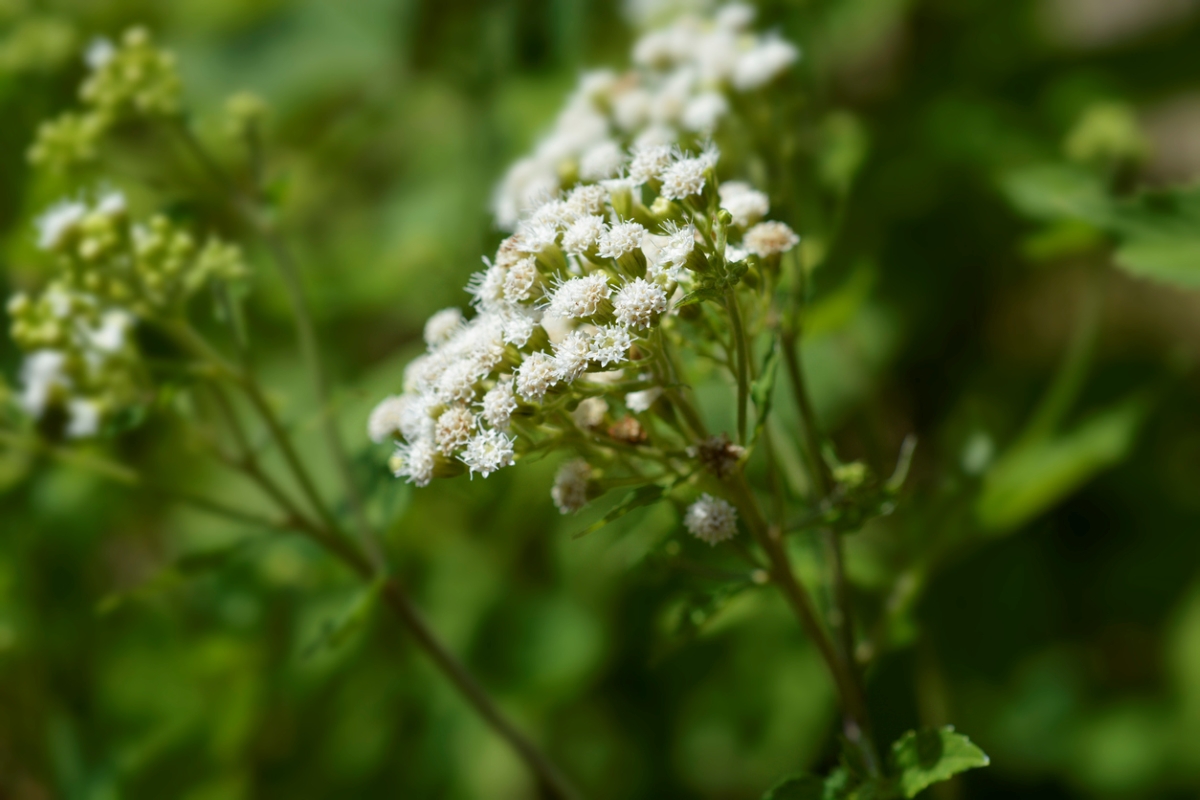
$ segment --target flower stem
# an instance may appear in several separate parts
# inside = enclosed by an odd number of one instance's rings
[[[725,304],[729,314],[735,341],[737,356],[737,370],[736,374],[738,390],[737,405],[737,422],[739,442],[746,444],[747,412],[749,393],[748,365],[749,355],[745,329],[738,301],[733,289],[726,292]]]

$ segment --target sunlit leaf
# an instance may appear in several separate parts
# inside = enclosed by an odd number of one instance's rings
[[[990,762],[989,757],[965,736],[955,732],[951,725],[938,729],[923,729],[919,731],[910,731],[893,744],[892,757],[900,791],[904,797],[911,798],[932,784],[947,780],[957,774],[970,769],[987,766]]]

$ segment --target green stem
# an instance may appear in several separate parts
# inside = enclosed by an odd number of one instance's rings
[[[739,443],[746,444],[747,410],[749,395],[749,384],[748,375],[749,353],[744,325],[735,291],[731,289],[726,292],[725,304],[728,311],[734,336],[737,355],[737,371],[736,375],[738,388],[737,407],[737,422]]]

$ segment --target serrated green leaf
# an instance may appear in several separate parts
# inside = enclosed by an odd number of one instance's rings
[[[1089,417],[1066,433],[1042,438],[1011,450],[995,462],[985,477],[982,491],[976,503],[976,514],[981,524],[993,530],[1007,530],[1024,524],[1075,491],[1101,471],[1122,461],[1135,442],[1137,432],[1150,407],[1148,396],[1139,393]]]
[[[593,523],[583,530],[574,535],[575,539],[581,538],[602,528],[633,510],[655,503],[662,499],[666,492],[666,488],[657,484],[653,484],[639,487],[628,495],[620,504],[612,509],[601,519]]]
[[[902,795],[910,799],[932,784],[947,780],[957,774],[970,769],[987,766],[990,762],[989,757],[965,736],[955,732],[951,725],[938,729],[927,728],[919,731],[909,731],[892,745],[892,761]]]

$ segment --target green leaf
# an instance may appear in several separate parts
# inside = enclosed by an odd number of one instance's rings
[[[668,489],[658,484],[652,484],[645,486],[639,487],[628,495],[621,503],[612,509],[601,519],[593,523],[583,530],[574,535],[575,539],[581,538],[602,528],[619,518],[638,508],[655,503],[662,499]]]
[[[1122,461],[1135,442],[1137,433],[1150,408],[1148,395],[1139,393],[1092,415],[1066,433],[1042,438],[1014,448],[998,459],[985,476],[983,488],[976,504],[976,514],[981,524],[993,530],[1006,530],[1018,527],[1046,510],[1085,484],[1101,471]]]
[[[302,651],[305,658],[309,657],[324,649],[334,649],[345,643],[353,633],[364,625],[382,593],[386,581],[380,577],[363,589],[338,618],[325,620],[321,626],[315,639]]]
[[[892,747],[892,759],[900,790],[905,798],[911,798],[932,784],[947,780],[957,774],[970,769],[987,766],[990,762],[989,757],[965,736],[955,732],[951,725],[938,729],[928,728],[904,734]]]
[[[848,192],[868,153],[869,141],[865,127],[855,116],[842,110],[828,115],[822,122],[821,143],[817,156],[817,174],[822,183],[840,196]]]
[[[1195,235],[1174,237],[1144,236],[1132,238],[1119,247],[1115,255],[1117,265],[1133,275],[1186,288],[1200,288],[1200,230]]]
[[[764,794],[761,800],[826,800],[826,782],[818,777],[807,775],[784,778]]]
[[[1033,218],[1050,221],[1066,219],[1081,220],[1100,227],[1108,227],[1112,224],[1111,202],[1099,177],[1088,170],[1063,164],[1051,164],[1025,168],[1005,175],[1001,180],[1001,187],[1012,205],[1019,211]]]

